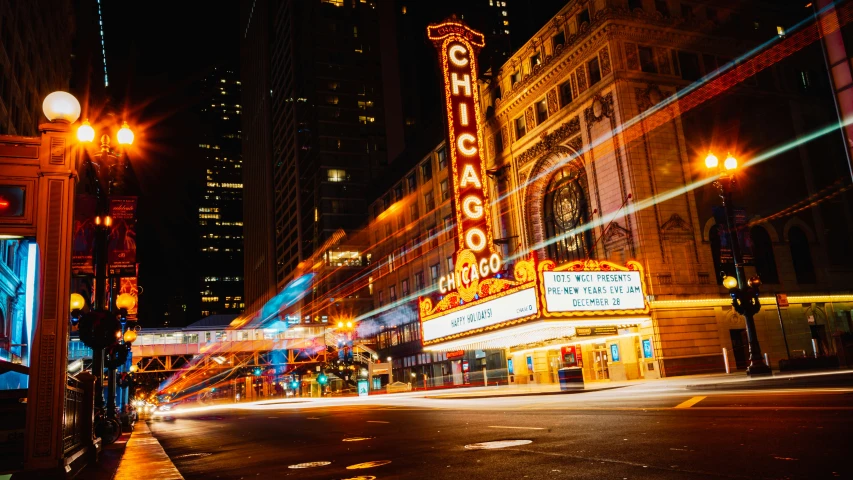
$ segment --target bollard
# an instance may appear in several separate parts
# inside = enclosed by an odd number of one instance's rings
[[[815,338],[812,338],[811,341],[815,358],[818,358],[818,351],[817,342]]]
[[[729,363],[727,355],[727,350],[724,346],[723,350],[723,353],[725,368],[727,374],[730,374],[730,370]]]
[[[484,366],[483,370],[484,386],[488,386],[488,381],[487,368],[485,367]]]
[[[768,353],[765,352],[764,355],[765,364],[766,364],[768,368],[770,368],[770,364],[769,360]]]

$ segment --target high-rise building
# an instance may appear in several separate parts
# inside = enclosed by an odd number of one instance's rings
[[[336,283],[336,276],[346,276],[345,270],[367,262],[358,245],[350,245],[336,233],[348,234],[363,225],[367,210],[368,184],[386,164],[385,115],[381,73],[379,17],[376,0],[303,0],[286,2],[244,1],[241,23],[245,114],[243,122],[246,195],[246,304],[265,300],[292,279],[300,262],[307,260],[338,271],[314,288],[314,298],[319,298]]]
[[[217,68],[204,79],[200,113],[200,123],[203,129],[198,146],[203,157],[206,178],[204,194],[199,203],[198,217],[202,260],[199,266],[201,306],[203,316],[241,312],[245,305],[243,294],[243,193],[241,138],[241,82],[233,69]]]
[[[73,20],[71,2],[67,0],[53,0],[46,2],[0,2],[0,133],[5,134],[33,136],[37,135],[37,127],[43,117],[41,112],[42,100],[52,91],[67,90],[71,71],[71,43],[73,28],[69,23]]]

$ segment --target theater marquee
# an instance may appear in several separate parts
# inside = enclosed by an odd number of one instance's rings
[[[644,314],[648,313],[649,307],[645,294],[645,284],[644,275],[641,265],[635,261],[629,261],[625,267],[611,262],[591,260],[572,262],[557,267],[553,261],[547,260],[539,264],[539,290],[545,316],[560,316],[621,315]]]
[[[537,269],[533,258],[516,261],[511,276],[504,272],[503,260],[493,243],[490,220],[488,191],[484,183],[486,175],[481,149],[483,142],[480,109],[476,55],[484,45],[484,36],[456,20],[428,26],[428,36],[437,49],[443,77],[451,164],[449,179],[452,187],[452,204],[456,219],[454,271],[438,279],[439,298],[421,297],[419,301],[422,341],[425,346],[505,328],[542,318],[542,314],[551,317],[648,313],[642,270],[637,262],[629,262],[627,267],[596,261],[577,262],[557,267],[547,259]]]

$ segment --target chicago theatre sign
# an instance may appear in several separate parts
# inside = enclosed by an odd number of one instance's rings
[[[427,345],[520,323],[537,317],[539,308],[536,292],[534,261],[523,260],[516,262],[513,279],[501,278],[502,259],[494,246],[488,212],[489,196],[484,184],[485,168],[481,153],[483,134],[479,121],[480,109],[476,54],[484,45],[484,36],[459,22],[449,21],[428,27],[428,37],[436,46],[443,75],[451,164],[452,199],[456,220],[454,271],[439,280],[440,299],[434,304],[432,298],[421,298],[419,304],[423,343]]]
[[[603,315],[632,315],[648,313],[643,273],[639,263],[630,261],[627,267],[591,260],[557,266],[550,260],[543,260],[538,269],[533,258],[516,261],[510,279],[502,270],[503,260],[493,243],[489,213],[489,195],[485,184],[485,166],[481,153],[483,142],[477,74],[477,53],[484,45],[484,36],[460,22],[451,20],[427,28],[428,37],[437,48],[443,79],[451,163],[452,204],[456,219],[454,271],[438,280],[439,297],[420,297],[419,306],[423,345],[428,346],[504,328],[543,318],[554,320],[560,317],[579,317]]]

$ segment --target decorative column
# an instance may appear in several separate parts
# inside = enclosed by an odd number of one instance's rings
[[[77,178],[72,152],[71,127],[68,123],[57,121],[40,125],[41,139],[38,156],[39,162],[39,176],[37,185],[36,224],[38,294],[36,298],[35,328],[31,353],[30,376],[26,425],[25,466],[26,471],[49,471],[64,474],[64,457],[63,432],[67,369],[67,349],[69,338],[69,323],[68,304],[70,296],[72,219],[75,188]]]

